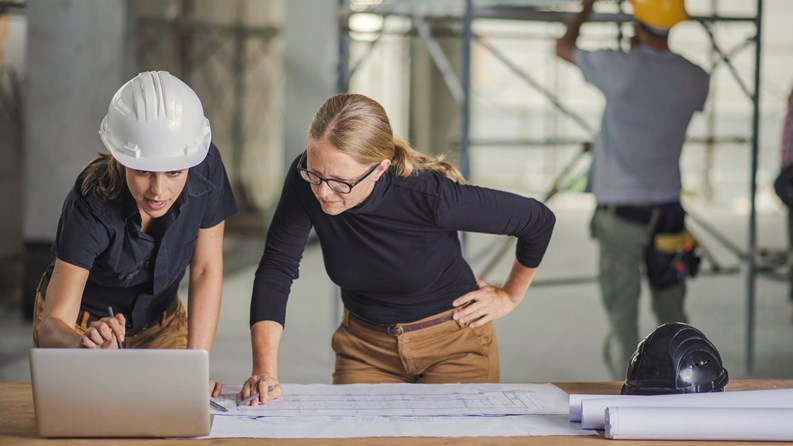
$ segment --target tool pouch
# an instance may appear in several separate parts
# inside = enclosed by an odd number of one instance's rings
[[[657,233],[648,247],[645,256],[647,274],[651,285],[655,288],[665,288],[683,282],[686,278],[696,276],[699,271],[701,261],[697,241],[686,229],[677,233]]]

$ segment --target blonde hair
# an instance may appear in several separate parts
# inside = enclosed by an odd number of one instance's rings
[[[308,141],[328,141],[341,151],[363,164],[371,164],[387,159],[391,160],[391,170],[398,176],[405,177],[418,172],[429,171],[461,184],[465,183],[465,179],[455,166],[439,157],[434,157],[420,152],[412,148],[408,142],[394,136],[387,116],[382,106],[374,100],[359,94],[342,93],[331,97],[324,102],[314,115],[308,134]]]
[[[80,175],[82,177],[81,190],[82,195],[86,196],[93,192],[105,199],[110,200],[117,198],[120,194],[123,186],[126,184],[125,169],[110,153],[98,153],[97,157],[95,158],[85,167]]]

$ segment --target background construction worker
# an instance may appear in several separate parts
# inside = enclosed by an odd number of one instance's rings
[[[53,248],[56,259],[43,275],[36,297],[33,326],[33,347],[118,348],[124,342],[128,348],[190,348],[211,350],[219,315],[223,267],[222,246],[225,219],[236,211],[236,205],[218,149],[211,142],[211,130],[198,97],[191,88],[166,71],[141,73],[118,90],[100,127],[100,136],[109,153],[101,153],[82,170],[64,203]],[[189,293],[189,316],[176,293],[189,264],[190,268]],[[220,384],[213,381],[209,385],[211,394],[220,394]]]
[[[669,50],[668,33],[675,24],[688,19],[683,0],[631,0],[635,21],[630,51],[611,50],[585,51],[575,47],[580,28],[591,14],[595,0],[582,0],[582,9],[567,25],[566,33],[556,42],[556,55],[580,68],[585,79],[604,94],[606,102],[599,135],[593,145],[593,160],[588,180],[588,189],[596,196],[597,206],[591,222],[592,235],[599,244],[599,282],[603,303],[608,314],[610,329],[604,344],[604,359],[614,379],[621,379],[638,341],[637,321],[642,271],[649,264],[657,264],[652,251],[656,234],[683,233],[684,213],[680,203],[681,179],[679,161],[687,127],[694,112],[702,110],[708,93],[709,75],[695,64]],[[652,306],[659,323],[687,321],[684,311],[685,284],[683,280],[665,281],[649,274]]]

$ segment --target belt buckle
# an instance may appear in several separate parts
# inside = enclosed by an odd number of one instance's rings
[[[393,326],[389,327],[388,331],[390,335],[397,336],[403,335],[404,331],[403,327],[398,324],[394,324]]]

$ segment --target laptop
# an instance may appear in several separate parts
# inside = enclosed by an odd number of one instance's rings
[[[39,435],[45,437],[187,437],[208,435],[210,429],[208,353],[203,350],[169,349],[139,349],[111,350],[77,349],[38,349],[30,349],[30,366],[35,414]]]

